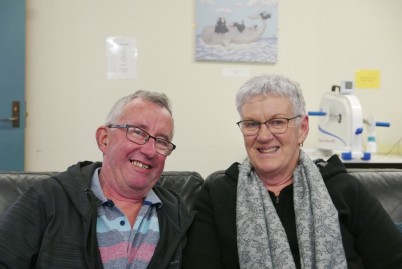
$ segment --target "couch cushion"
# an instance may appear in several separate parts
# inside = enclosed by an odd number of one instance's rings
[[[56,174],[56,172],[45,172],[41,173],[29,172],[0,172],[0,214],[4,212],[19,196],[25,190],[37,180],[42,180]]]
[[[394,221],[397,223],[402,222],[402,169],[355,169],[349,168],[348,171],[362,182],[369,191],[374,194]]]

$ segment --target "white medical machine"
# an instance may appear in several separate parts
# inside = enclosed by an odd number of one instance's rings
[[[353,82],[349,81],[345,81],[339,86],[334,85],[331,92],[325,93],[321,101],[319,111],[315,112],[309,112],[309,116],[319,116],[318,123],[318,149],[331,152],[336,154],[340,153],[343,160],[359,159],[364,160],[371,160],[371,153],[376,152],[375,139],[375,134],[374,130],[375,126],[390,127],[390,123],[380,122],[375,122],[373,118],[367,120],[363,119],[362,107],[358,99],[354,94]],[[363,138],[364,124],[369,126],[369,131],[368,141],[372,143],[367,143],[370,147],[365,151],[363,147]]]

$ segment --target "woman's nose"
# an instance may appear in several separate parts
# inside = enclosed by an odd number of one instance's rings
[[[263,140],[270,139],[274,136],[273,135],[269,128],[266,124],[261,124],[260,127],[259,131],[257,135],[257,139],[259,140]]]

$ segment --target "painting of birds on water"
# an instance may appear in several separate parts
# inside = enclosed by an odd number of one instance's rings
[[[278,4],[278,0],[248,0],[235,2],[226,0],[197,0],[196,9],[195,37],[196,39],[196,60],[201,61],[249,62],[272,63],[277,63],[277,24]]]

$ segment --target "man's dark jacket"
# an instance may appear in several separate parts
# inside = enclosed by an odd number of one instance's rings
[[[0,217],[0,268],[14,269],[19,268],[61,268],[65,269],[70,268],[103,268],[96,238],[96,224],[97,214],[96,207],[99,202],[90,189],[92,177],[96,168],[101,167],[101,163],[81,162],[72,166],[66,171],[48,179],[39,181],[25,192],[9,210]],[[194,217],[194,213],[189,213],[179,197],[161,186],[156,185],[153,189],[163,203],[162,207],[157,210],[160,229],[160,239],[148,268],[153,269],[167,268],[172,269],[181,268],[182,252],[185,241],[185,234]]]

